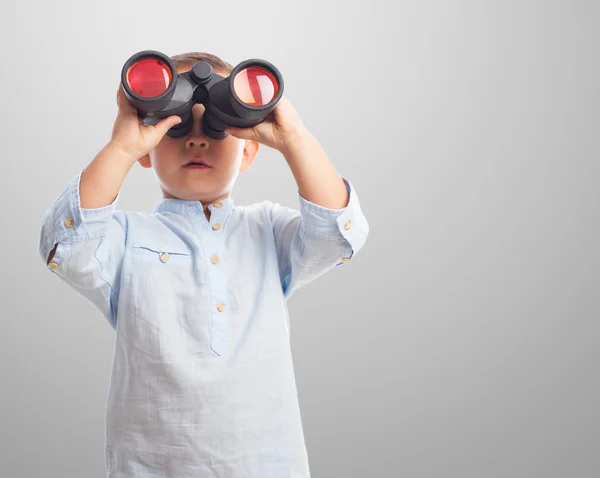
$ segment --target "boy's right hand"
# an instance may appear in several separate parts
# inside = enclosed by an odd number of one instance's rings
[[[119,111],[113,127],[111,141],[131,157],[134,163],[148,154],[150,150],[158,144],[169,129],[181,121],[180,116],[174,115],[164,118],[155,125],[145,125],[142,120],[138,115],[136,108],[130,103],[126,96],[121,83],[119,83],[119,87],[117,93],[117,103]]]

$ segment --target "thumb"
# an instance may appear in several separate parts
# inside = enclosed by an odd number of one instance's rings
[[[182,121],[180,117],[176,115],[174,115],[163,119],[156,124],[155,127],[159,132],[161,137],[165,135],[169,129]]]
[[[253,139],[253,137],[252,133],[249,128],[240,128],[232,126],[229,126],[224,129],[225,133],[229,134],[238,138],[245,139]]]

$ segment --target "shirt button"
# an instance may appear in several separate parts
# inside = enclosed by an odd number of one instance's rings
[[[169,259],[169,254],[167,253],[164,253],[160,254],[160,259],[163,263],[168,261]]]
[[[74,223],[74,222],[73,218],[69,217],[64,221],[65,226],[68,228],[72,227]]]
[[[220,313],[221,312],[225,309],[225,304],[221,302],[220,301],[217,305],[217,309]]]
[[[351,220],[348,220],[344,225],[344,229],[346,230],[350,230],[351,226]]]
[[[213,264],[217,264],[219,261],[219,257],[217,255],[213,255],[210,259],[211,263]]]
[[[345,256],[342,260],[343,263],[348,263],[350,260],[350,258],[346,257]]]
[[[52,270],[56,270],[58,268],[58,264],[54,262],[51,262],[49,265],[49,266]]]
[[[222,208],[222,203],[218,202],[214,204],[214,207],[218,208]]]
[[[213,223],[212,229],[215,230],[219,230],[221,228],[221,224],[219,223],[215,223],[214,225]]]

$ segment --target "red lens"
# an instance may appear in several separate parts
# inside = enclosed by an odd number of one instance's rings
[[[153,97],[158,96],[165,92],[171,83],[172,79],[172,75],[168,66],[158,59],[145,59],[137,62],[130,67],[127,72],[127,82],[132,91],[138,95],[144,97]]]
[[[268,104],[276,95],[278,91],[278,84],[273,74],[265,69],[254,67],[250,67],[239,72],[235,77],[233,81],[233,89],[241,101],[250,106],[262,106]]]

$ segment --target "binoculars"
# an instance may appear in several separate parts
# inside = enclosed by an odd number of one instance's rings
[[[214,139],[223,139],[229,135],[223,131],[228,126],[243,127],[252,127],[262,122],[269,113],[275,108],[283,93],[283,78],[278,69],[266,60],[248,59],[236,65],[228,76],[224,77],[214,72],[212,66],[206,61],[197,61],[189,71],[179,74],[173,60],[163,53],[152,50],[144,50],[133,55],[124,64],[121,74],[121,82],[126,96],[130,102],[138,111],[138,115],[146,125],[154,125],[164,118],[176,114],[183,120],[168,130],[167,135],[174,138],[182,137],[190,131],[193,123],[192,108],[197,102],[205,105],[205,111],[202,117],[202,127],[206,135]]]

